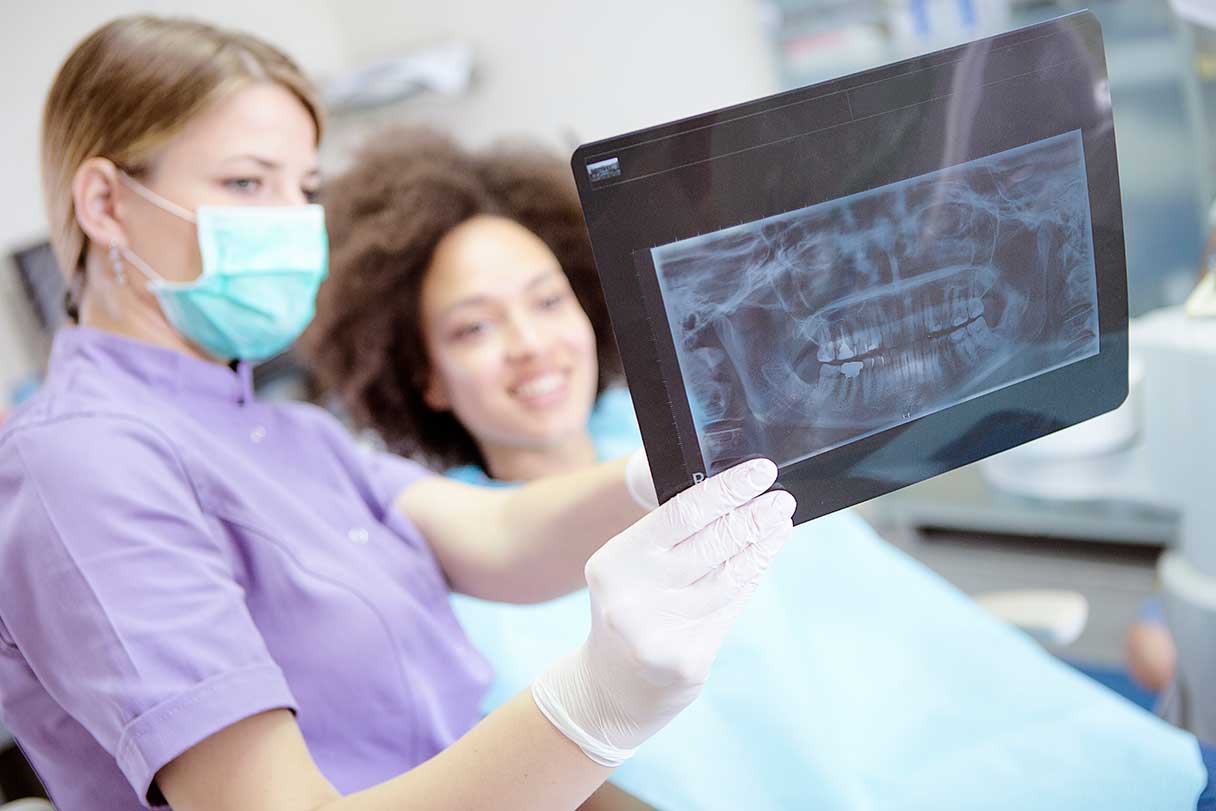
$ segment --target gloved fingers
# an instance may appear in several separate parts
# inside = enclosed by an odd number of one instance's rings
[[[795,501],[788,492],[779,491],[764,494],[722,516],[671,550],[669,561],[665,560],[663,565],[669,568],[672,578],[670,582],[683,586],[696,581],[783,525],[788,525],[795,508]]]
[[[766,459],[757,459],[739,464],[684,491],[639,521],[636,526],[642,530],[642,535],[649,537],[661,548],[673,547],[729,512],[745,504],[768,489],[776,481],[777,469],[774,463]]]
[[[734,601],[745,599],[755,587],[772,560],[792,535],[792,525],[787,518],[784,523],[681,591],[680,598],[680,609],[689,618],[704,617],[724,609]]]

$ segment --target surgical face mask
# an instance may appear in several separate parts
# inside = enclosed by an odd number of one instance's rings
[[[292,343],[313,319],[316,292],[328,269],[328,247],[323,208],[316,204],[292,206],[200,206],[195,213],[165,199],[123,173],[123,181],[134,191],[163,210],[196,224],[202,260],[202,274],[191,282],[173,282],[165,279],[127,248],[122,253],[149,279],[148,288],[157,298],[166,317],[179,333],[219,359],[261,360],[278,353]]]

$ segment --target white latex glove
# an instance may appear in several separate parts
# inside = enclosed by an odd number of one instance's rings
[[[777,469],[769,460],[755,460],[735,467],[681,493],[605,544],[586,564],[592,616],[591,632],[581,648],[549,669],[534,684],[531,692],[540,711],[594,761],[614,768],[697,697],[724,636],[754,590],[770,561],[791,535],[794,498],[784,491],[765,493],[775,480]]]
[[[631,496],[638,505],[648,510],[652,510],[658,507],[658,500],[645,449],[638,449],[630,455],[626,467],[625,474],[626,486]]]

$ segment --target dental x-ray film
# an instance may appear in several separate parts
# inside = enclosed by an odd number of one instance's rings
[[[798,496],[800,522],[941,473],[1110,410],[1127,396],[1126,273],[1112,114],[1100,30],[1092,14],[1082,13],[897,64],[584,146],[575,153],[573,165],[600,273],[659,495],[663,499],[748,457],[767,456],[780,465],[779,484]]]

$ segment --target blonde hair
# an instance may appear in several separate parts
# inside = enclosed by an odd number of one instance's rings
[[[319,141],[323,126],[323,113],[316,89],[287,55],[256,37],[195,21],[142,15],[115,19],[90,34],[70,53],[54,80],[43,110],[41,156],[43,188],[55,256],[68,281],[68,310],[73,319],[83,284],[83,266],[89,241],[76,220],[72,189],[75,174],[85,160],[104,156],[131,175],[142,172],[156,150],[174,137],[193,117],[212,104],[251,83],[276,82],[294,94],[313,117]]]

